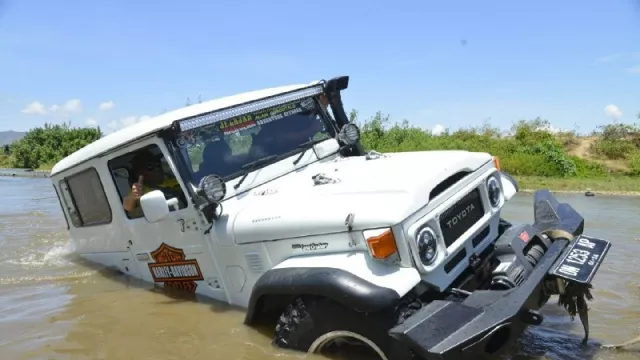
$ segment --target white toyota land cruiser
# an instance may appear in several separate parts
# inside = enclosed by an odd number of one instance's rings
[[[246,323],[272,325],[277,346],[317,353],[344,342],[363,344],[383,359],[457,359],[497,355],[509,347],[527,325],[540,324],[543,316],[536,311],[555,294],[573,315],[585,316],[590,284],[611,243],[582,235],[584,220],[569,204],[559,204],[546,189],[536,192],[532,225],[512,225],[501,219],[501,208],[519,189],[513,178],[501,171],[497,160],[489,154],[463,151],[429,151],[384,154],[363,151],[358,127],[347,119],[340,94],[348,86],[348,76],[325,81],[255,91],[188,106],[136,124],[102,138],[61,160],[52,170],[51,177],[79,255],[145,281],[178,288],[247,308]]]

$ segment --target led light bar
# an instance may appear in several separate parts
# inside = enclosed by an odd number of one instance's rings
[[[249,113],[256,112],[268,108],[280,105],[308,97],[314,96],[323,92],[323,85],[316,85],[314,86],[305,88],[280,95],[270,97],[234,107],[208,113],[194,117],[176,121],[178,127],[176,130],[179,132],[184,132],[215,123],[224,120]]]

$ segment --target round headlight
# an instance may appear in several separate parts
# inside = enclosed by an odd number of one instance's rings
[[[209,175],[202,178],[199,184],[199,189],[204,196],[211,202],[218,202],[225,198],[226,192],[226,185],[220,176],[213,174],[214,175]]]
[[[500,184],[497,178],[492,176],[487,181],[487,187],[489,199],[492,207],[497,207],[500,203],[502,193]]]
[[[424,229],[420,230],[417,236],[417,241],[419,256],[422,263],[426,265],[431,264],[435,260],[437,253],[437,245],[435,232],[429,227],[425,227]]]
[[[349,123],[344,126],[340,131],[339,136],[341,141],[348,145],[353,145],[360,140],[360,131],[357,125],[353,124],[354,123]]]

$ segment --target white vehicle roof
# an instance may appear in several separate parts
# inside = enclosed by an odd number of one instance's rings
[[[174,121],[191,117],[271,96],[303,88],[320,82],[315,81],[308,84],[299,84],[276,87],[242,93],[199,103],[177,109],[129,126],[105,136],[71,154],[58,162],[51,171],[50,175],[54,175],[126,144],[169,127]]]

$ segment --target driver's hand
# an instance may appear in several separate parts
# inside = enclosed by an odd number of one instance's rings
[[[140,176],[137,182],[132,185],[132,195],[135,200],[138,200],[143,194],[143,176]]]

